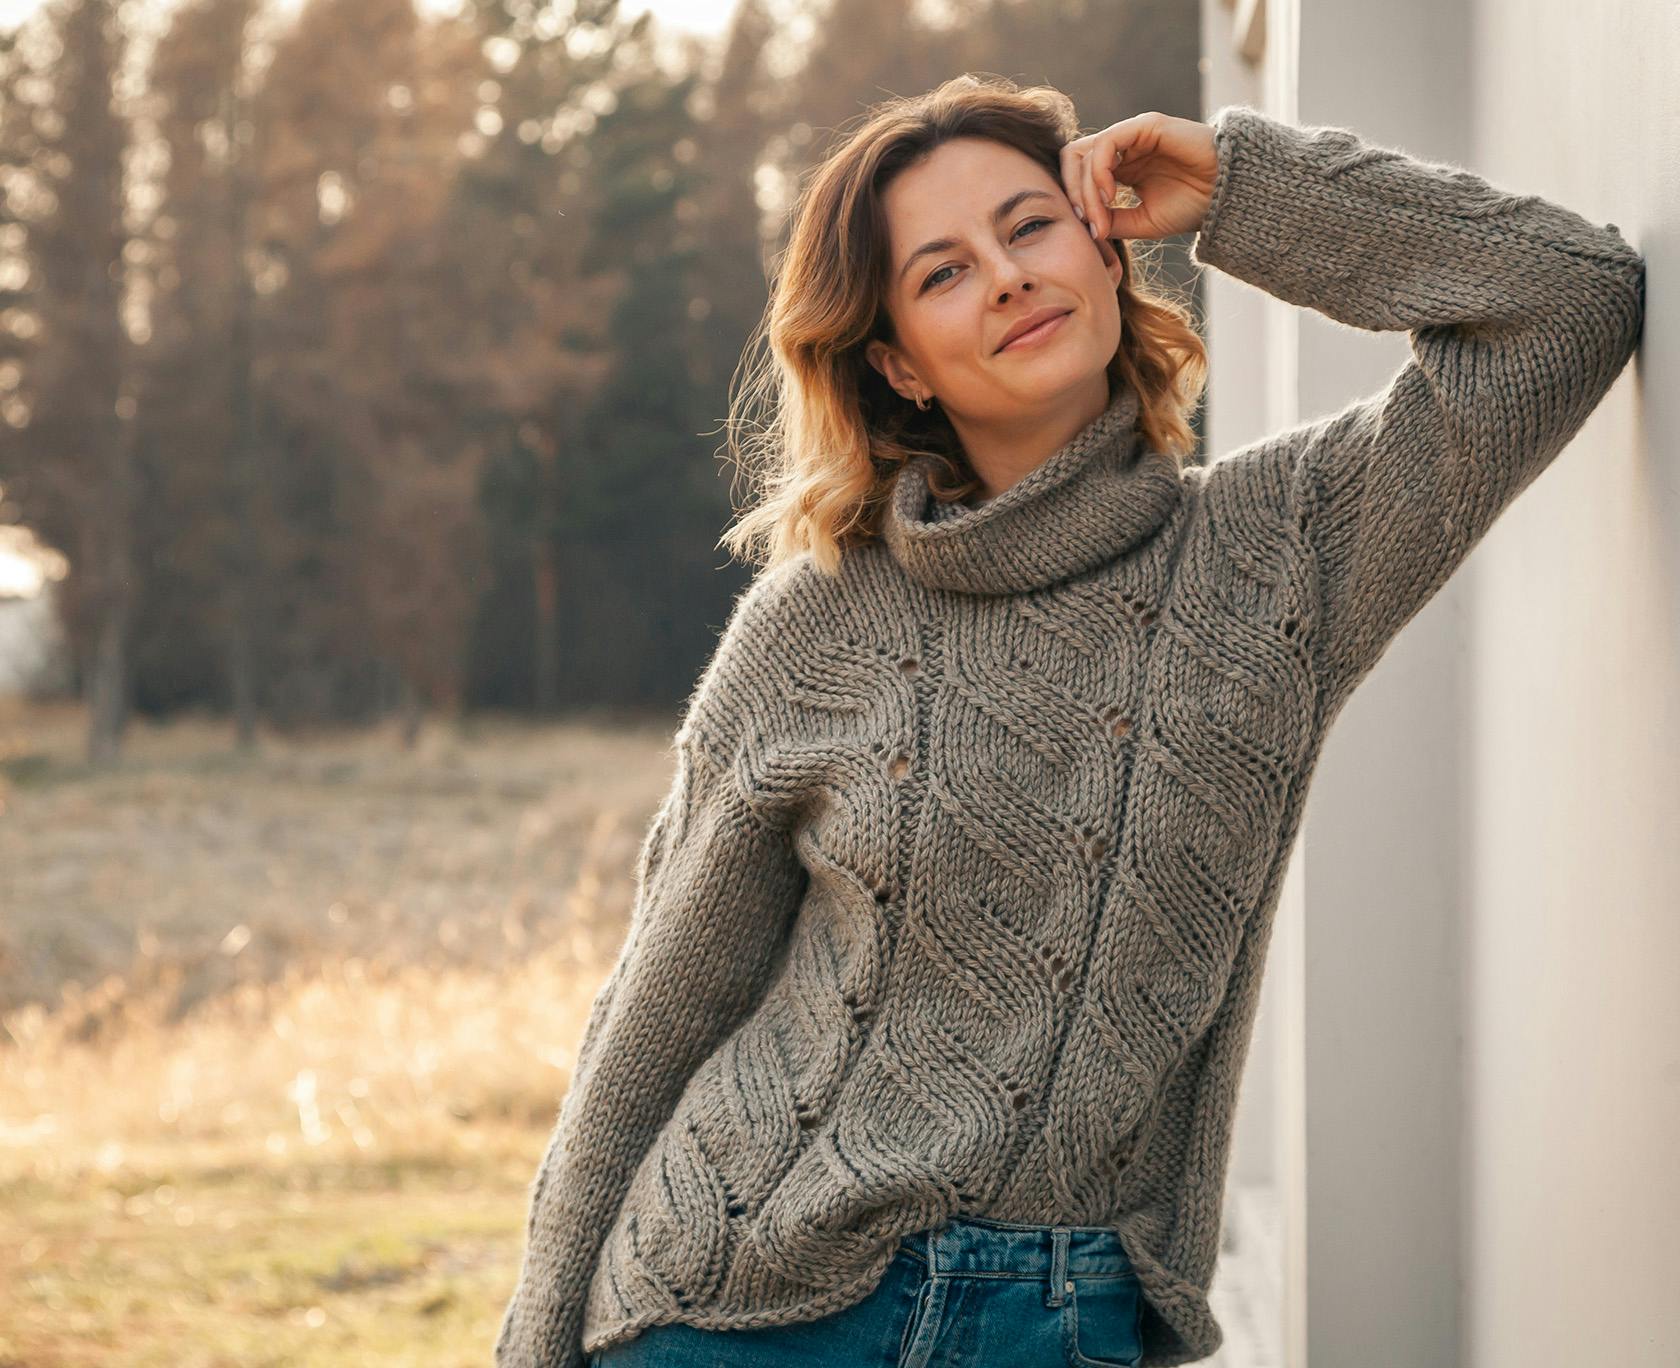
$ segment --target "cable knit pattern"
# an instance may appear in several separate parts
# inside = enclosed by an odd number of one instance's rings
[[[1409,330],[1412,356],[1379,394],[1203,466],[1179,466],[1143,442],[1135,393],[1119,386],[1106,412],[1014,486],[979,505],[933,510],[922,457],[901,472],[877,539],[850,551],[832,579],[801,557],[760,574],[742,595],[675,733],[673,784],[642,845],[631,930],[587,1020],[572,1081],[531,1192],[525,1260],[495,1348],[497,1364],[568,1368],[654,1324],[743,1329],[813,1319],[857,1303],[876,1287],[902,1236],[958,1215],[1113,1227],[1141,1276],[1147,1368],[1205,1359],[1223,1338],[1209,1308],[1233,1113],[1278,892],[1326,729],[1350,691],[1514,498],[1576,433],[1633,353],[1643,320],[1644,261],[1617,233],[1536,196],[1507,194],[1459,167],[1421,161],[1334,127],[1296,127],[1236,104],[1214,115],[1219,175],[1194,259],[1355,328]]]

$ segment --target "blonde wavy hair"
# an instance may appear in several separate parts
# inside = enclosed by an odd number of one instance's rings
[[[833,575],[847,546],[879,536],[880,517],[892,480],[911,456],[929,453],[941,463],[933,492],[941,499],[959,499],[981,485],[941,407],[923,411],[892,389],[864,355],[870,339],[896,340],[885,302],[890,271],[889,232],[882,196],[891,179],[949,139],[985,138],[1013,147],[1043,165],[1061,185],[1060,150],[1082,133],[1070,97],[1050,86],[1021,88],[1007,78],[964,73],[919,96],[894,98],[871,107],[813,170],[794,210],[791,237],[772,275],[770,301],[748,345],[748,355],[768,340],[730,400],[728,447],[738,466],[759,486],[762,496],[727,529],[718,543],[734,555],[771,566],[808,550],[816,566]],[[1111,382],[1130,383],[1140,398],[1139,426],[1153,449],[1182,459],[1196,448],[1190,418],[1205,391],[1208,356],[1188,312],[1179,302],[1139,281],[1132,241],[1113,239],[1123,270],[1118,292],[1122,340],[1106,368]],[[756,411],[772,417],[743,438]]]

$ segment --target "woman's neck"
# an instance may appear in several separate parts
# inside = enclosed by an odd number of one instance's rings
[[[1051,411],[1026,415],[1006,422],[967,423],[960,415],[948,413],[948,418],[961,443],[966,460],[981,482],[981,488],[967,496],[966,502],[976,507],[1006,491],[1098,419],[1114,398],[1106,372],[1099,372],[1071,399],[1061,398]]]

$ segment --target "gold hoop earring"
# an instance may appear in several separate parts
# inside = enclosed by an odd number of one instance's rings
[[[918,409],[925,412],[929,410],[931,395],[919,394],[915,401]]]

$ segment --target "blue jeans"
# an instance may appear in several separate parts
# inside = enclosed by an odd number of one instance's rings
[[[590,1357],[591,1368],[782,1368],[786,1365],[840,1368],[1134,1368],[1141,1356],[1142,1289],[1117,1233],[1102,1227],[1021,1225],[974,1217],[955,1219],[936,1230],[905,1236],[877,1288],[853,1307],[802,1323],[749,1329],[703,1330],[680,1323],[651,1327]]]

